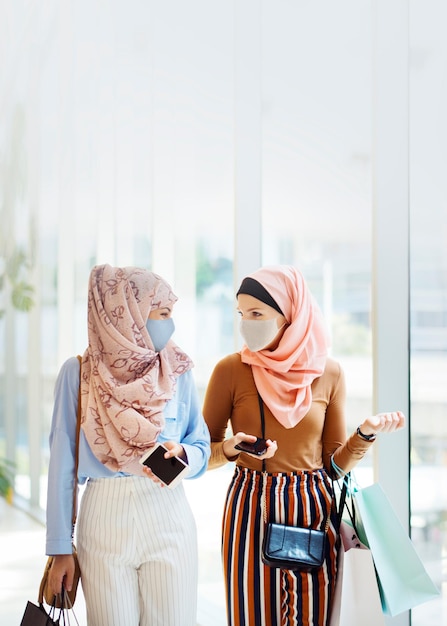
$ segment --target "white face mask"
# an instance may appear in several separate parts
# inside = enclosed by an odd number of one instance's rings
[[[266,320],[240,320],[240,332],[249,350],[255,352],[261,350],[270,344],[275,338],[280,330],[277,325],[277,318],[274,318]]]

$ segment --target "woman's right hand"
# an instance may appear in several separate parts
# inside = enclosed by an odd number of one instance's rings
[[[64,585],[66,591],[71,591],[75,572],[75,564],[73,554],[69,554],[65,555],[54,555],[49,573],[48,586],[54,596],[62,593],[62,585]]]
[[[243,432],[239,432],[224,441],[223,446],[223,454],[229,459],[236,457],[240,454],[239,450],[235,448],[236,445],[242,442],[254,443],[258,437]],[[267,459],[273,457],[277,450],[277,442],[270,439],[266,439],[267,451],[262,455],[251,455],[258,459]]]

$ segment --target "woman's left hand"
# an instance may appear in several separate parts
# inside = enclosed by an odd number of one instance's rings
[[[367,436],[376,434],[393,432],[402,429],[405,425],[405,416],[400,410],[395,412],[381,413],[365,419],[359,427],[362,434]]]
[[[167,459],[176,456],[187,462],[187,458],[186,454],[182,445],[177,442],[173,441],[163,441],[163,446],[168,449],[163,456]],[[165,485],[154,473],[149,467],[143,465],[142,468],[144,473],[154,482],[159,484],[160,486],[165,487]]]
[[[165,453],[165,458],[171,458],[176,456],[187,462],[187,457],[184,450],[183,446],[179,443],[174,441],[162,441],[162,445],[167,448],[168,452]]]
[[[267,451],[262,455],[255,457],[262,460],[272,458],[275,454],[278,448],[278,446],[276,440],[274,441],[267,439],[266,441],[267,447]]]

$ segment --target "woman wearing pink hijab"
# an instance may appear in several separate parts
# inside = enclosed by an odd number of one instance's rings
[[[211,434],[210,469],[234,460],[236,467],[228,491],[224,510],[222,554],[226,589],[227,617],[229,626],[327,626],[335,580],[338,544],[331,478],[331,461],[345,472],[351,470],[370,448],[378,433],[391,432],[404,426],[404,415],[399,411],[367,417],[347,439],[344,409],[345,399],[345,381],[340,365],[328,356],[328,342],[323,317],[300,272],[292,266],[273,266],[259,269],[243,280],[237,294],[238,311],[241,317],[240,330],[244,343],[241,351],[223,358],[215,367],[206,392],[203,413]],[[264,564],[261,556],[266,521],[319,529],[328,526],[323,566],[309,572],[272,568]],[[265,450],[257,454],[239,450],[256,441],[257,437],[266,439]],[[233,434],[226,438],[228,424]]]
[[[209,456],[209,434],[202,416],[192,372],[193,362],[171,339],[174,329],[172,314],[177,297],[164,279],[144,268],[100,265],[92,269],[89,282],[87,315],[88,346],[82,357],[81,370],[77,357],[71,357],[62,366],[56,382],[52,425],[50,435],[50,460],[48,477],[47,526],[46,554],[55,556],[49,580],[52,591],[59,594],[63,585],[70,591],[74,570],[72,551],[72,503],[78,395],[80,391],[81,425],[79,452],[78,482],[85,485],[76,528],[76,542],[89,626],[196,626],[196,610],[198,559],[195,521],[181,482],[171,489],[165,487],[139,460],[159,441],[169,450],[164,456],[179,456],[189,467],[188,479],[205,473]]]

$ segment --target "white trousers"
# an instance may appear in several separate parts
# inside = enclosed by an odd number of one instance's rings
[[[198,561],[196,525],[182,483],[172,490],[154,483],[150,479],[142,477],[123,477],[119,478],[89,479],[82,498],[78,519],[76,542],[82,575],[81,581],[87,608],[87,622],[89,626],[196,626]]]

